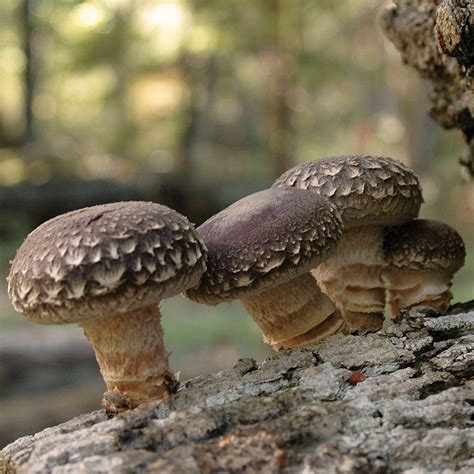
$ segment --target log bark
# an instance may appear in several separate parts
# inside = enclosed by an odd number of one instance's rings
[[[251,359],[239,360],[234,367],[219,373],[195,378],[182,383],[177,393],[160,404],[152,404],[109,418],[101,411],[85,414],[63,424],[15,441],[0,452],[0,463],[4,472],[33,473],[155,473],[230,472],[234,473],[311,472],[338,473],[452,473],[469,473],[474,471],[474,430],[472,425],[474,390],[474,301],[454,308],[446,315],[421,310],[408,312],[400,325],[393,325],[378,333],[366,336],[335,336],[308,348],[280,352],[259,364]]]
[[[474,178],[474,0],[394,0],[381,13],[381,25],[387,37],[401,53],[402,61],[417,70],[421,77],[430,80],[433,87],[430,98],[430,116],[446,129],[455,128],[461,130],[468,145],[467,157],[461,161]]]

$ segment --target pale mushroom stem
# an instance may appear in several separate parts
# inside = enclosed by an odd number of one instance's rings
[[[439,272],[423,272],[411,270],[403,270],[393,267],[389,267],[383,271],[383,279],[387,289],[387,302],[391,318],[399,321],[401,310],[416,307],[427,307],[443,311],[448,310],[452,295],[450,291],[452,275]]]
[[[254,293],[241,299],[243,305],[261,329],[263,333],[263,338],[266,343],[270,344],[277,350],[281,348],[287,348],[305,345],[318,341],[342,329],[343,321],[339,314],[335,310],[334,306],[327,296],[320,291],[314,278],[307,273],[294,279],[265,291]]]
[[[174,375],[169,369],[168,360],[169,355],[164,346],[163,337],[163,332],[160,321],[161,316],[158,304],[123,313],[84,321],[81,325],[87,338],[93,346],[100,369],[108,390],[104,395],[103,406],[108,412],[119,412],[129,408],[133,408],[147,401],[166,399],[170,394],[170,388],[176,383]]]
[[[349,331],[362,333],[377,331],[382,327],[384,318],[385,292],[382,276],[382,271],[385,265],[383,254],[383,228],[378,226],[368,226],[366,227],[348,228],[344,232],[335,253],[311,272],[316,279],[320,288],[332,300],[344,319]]]

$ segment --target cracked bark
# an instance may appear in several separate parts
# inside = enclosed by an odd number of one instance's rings
[[[100,411],[83,415],[63,424],[20,439],[6,447],[0,454],[0,464],[13,472],[38,473],[116,472],[120,473],[269,472],[386,473],[417,469],[409,472],[474,472],[474,430],[472,424],[474,392],[474,301],[455,307],[447,315],[411,310],[400,325],[389,326],[385,331],[366,336],[334,336],[309,348],[280,352],[259,364],[251,359],[239,360],[233,368],[219,373],[195,378],[183,383],[176,395],[166,401],[130,411],[109,419]]]
[[[467,156],[461,162],[474,178],[474,0],[395,0],[381,13],[381,25],[387,37],[401,53],[402,61],[417,70],[420,76],[431,81],[433,87],[430,98],[430,116],[446,129],[455,128],[461,130],[468,146]]]

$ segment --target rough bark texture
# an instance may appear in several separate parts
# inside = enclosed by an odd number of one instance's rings
[[[382,12],[381,23],[386,35],[400,52],[403,62],[415,68],[423,78],[431,80],[433,87],[431,97],[430,116],[445,128],[457,128],[462,131],[469,148],[467,158],[462,161],[474,178],[474,0],[395,0]]]
[[[85,414],[66,423],[20,439],[6,447],[0,454],[4,471],[35,473],[161,472],[165,473],[224,472],[264,473],[268,472],[383,473],[391,472],[430,473],[474,472],[474,429],[472,424],[474,392],[474,301],[454,308],[446,315],[417,311],[407,313],[401,325],[390,326],[383,332],[367,336],[335,336],[309,348],[281,352],[259,364],[251,359],[239,360],[233,368],[216,374],[194,378],[182,384],[178,392],[169,400],[130,411],[109,419],[100,411]]]

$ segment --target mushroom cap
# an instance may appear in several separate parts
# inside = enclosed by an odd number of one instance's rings
[[[463,240],[456,230],[446,224],[432,220],[417,219],[398,227],[388,229],[384,241],[384,258],[388,264],[400,269],[420,271],[438,271],[453,274],[463,266],[466,253]]]
[[[310,270],[332,254],[340,237],[342,224],[337,208],[323,197],[303,190],[290,188],[264,190],[248,196],[236,202],[209,219],[197,229],[208,250],[208,265],[198,287],[186,290],[186,296],[195,301],[210,304],[216,304],[223,301],[238,298],[252,292],[262,291],[290,280]]]
[[[8,287],[9,295],[15,309],[36,322],[47,324],[69,323],[129,311],[158,302],[162,299],[179,293],[196,283],[205,269],[205,248],[193,226],[185,217],[165,206],[147,202],[119,202],[81,209],[58,216],[42,224],[28,235],[11,263]]]
[[[387,157],[365,156],[354,155],[330,157],[312,161],[298,165],[289,170],[276,180],[272,187],[295,187],[310,190],[326,197],[338,207],[345,227],[351,227],[371,225],[393,226],[402,224],[416,217],[423,199],[420,186],[416,175],[402,163]]]

